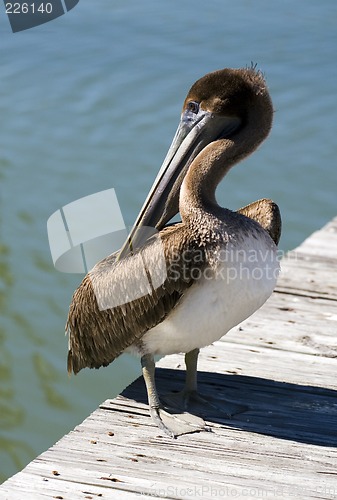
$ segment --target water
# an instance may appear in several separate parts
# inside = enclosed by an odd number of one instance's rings
[[[85,371],[69,379],[65,369],[67,345],[63,332],[70,298],[81,277],[59,273],[52,267],[45,224],[51,214],[65,204],[82,197],[112,187],[116,189],[126,223],[131,224],[163,159],[177,125],[182,101],[190,85],[206,72],[225,67],[240,67],[255,62],[265,72],[276,111],[272,134],[257,153],[231,172],[218,190],[218,198],[224,206],[236,208],[261,197],[271,197],[280,205],[284,222],[281,249],[293,248],[336,214],[336,125],[337,121],[336,88],[337,5],[335,0],[298,2],[240,1],[229,4],[219,0],[206,2],[199,0],[160,2],[82,0],[70,13],[46,25],[12,35],[2,6],[1,29],[0,134],[1,216],[0,267],[1,271],[0,388],[0,476],[2,480],[14,473],[83,419],[103,400],[116,394],[139,373],[139,361],[126,357],[97,372]]]

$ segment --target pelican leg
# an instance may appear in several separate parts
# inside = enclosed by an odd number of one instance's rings
[[[197,396],[197,365],[198,361],[199,349],[195,349],[185,354],[186,375],[184,392],[185,394],[186,404],[188,404],[188,400],[192,397]]]
[[[192,401],[201,403],[206,401],[198,394],[197,367],[198,363],[199,349],[193,349],[193,351],[187,352],[185,355],[186,375],[185,382],[185,386],[183,390],[179,392],[173,393],[165,396],[165,402],[171,407],[178,408],[184,411],[188,409]]]
[[[155,364],[153,356],[148,354],[141,357],[142,372],[146,387],[147,391],[149,408],[151,416],[154,421],[158,426],[160,428],[170,435],[172,434],[165,425],[160,417],[160,409],[162,406],[160,402],[155,383]]]
[[[186,376],[184,389],[182,391],[165,396],[165,402],[170,406],[181,409],[185,411],[188,410],[194,414],[201,415],[207,418],[207,415],[213,415],[211,414],[221,415],[227,419],[232,417],[236,414],[242,413],[248,409],[246,406],[240,405],[229,401],[216,399],[207,395],[201,394],[198,392],[197,381],[197,368],[199,349],[195,349],[185,354]]]
[[[180,411],[177,413],[163,408],[158,395],[155,384],[155,365],[153,356],[150,353],[141,357],[142,371],[147,391],[150,414],[156,425],[169,436],[174,438],[180,435],[198,431],[205,430],[205,422],[200,418]]]
[[[198,361],[199,349],[197,348],[185,354],[186,375],[185,382],[185,386],[183,390],[177,393],[173,393],[165,397],[165,401],[171,406],[173,406],[182,410],[192,409],[193,403],[205,404],[209,401],[198,394],[197,385],[197,365]]]

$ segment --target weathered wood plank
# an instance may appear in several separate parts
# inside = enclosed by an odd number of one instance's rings
[[[337,217],[334,217],[331,221],[318,231],[315,232],[302,243],[296,250],[298,253],[302,253],[313,257],[315,261],[320,258],[327,259],[337,259]]]
[[[248,418],[234,419],[226,424],[215,422],[213,432],[184,436],[175,441],[164,436],[158,437],[158,431],[153,425],[144,406],[142,410],[136,407],[122,411],[99,409],[57,445],[42,455],[28,467],[29,475],[20,476],[21,482],[17,482],[10,491],[20,494],[24,491],[54,493],[65,498],[88,498],[100,495],[106,498],[134,498],[139,494],[169,498],[210,498],[224,495],[227,486],[233,493],[225,496],[238,496],[250,490],[251,498],[259,492],[264,499],[268,493],[271,498],[282,491],[284,497],[293,496],[296,491],[299,498],[336,498],[331,493],[337,460],[336,441],[323,448],[312,443],[309,431],[306,437],[298,436],[293,428],[293,439],[287,435],[287,429],[292,412],[284,409],[293,404],[296,409],[296,396],[291,403],[287,401],[285,389],[283,405],[277,403],[279,426],[284,429],[285,437],[269,439],[269,427],[261,434],[263,414],[268,410],[270,416],[276,408],[267,404],[261,411],[259,424],[252,410]],[[125,433],[126,422],[129,417],[133,424]],[[259,429],[251,428],[250,420],[254,420]],[[246,391],[248,395],[254,393],[254,386]],[[169,371],[165,373],[167,380],[172,381]],[[25,496],[24,498],[46,498],[42,496]],[[261,387],[257,383],[256,390],[261,393]],[[311,418],[305,423],[311,427]],[[129,496],[130,490],[134,490],[134,496]],[[298,411],[308,411],[299,406]],[[110,406],[108,400],[103,406]],[[282,393],[282,387],[276,388]],[[325,485],[330,485],[327,491]],[[23,498],[12,496],[8,498]]]
[[[205,408],[203,416],[213,431],[182,436],[173,440],[162,434],[149,417],[143,381],[139,378],[117,398],[106,401],[80,425],[0,487],[0,498],[9,500],[59,498],[73,500],[89,498],[130,499],[142,496],[177,499],[205,498],[306,498],[337,499],[337,381],[336,377],[337,337],[337,217],[320,231],[315,233],[284,259],[277,290],[258,312],[213,345],[202,350],[199,366],[199,388],[213,400],[214,407]],[[173,355],[158,361],[157,381],[161,393],[180,389],[183,384],[183,356]],[[228,407],[238,406],[238,412],[230,418],[226,413]]]
[[[337,357],[337,301],[278,293],[274,293],[265,306],[258,311],[239,326],[231,330],[222,340],[226,342],[240,343],[252,346],[263,346],[270,349],[283,350],[287,352],[300,352],[315,355],[313,356]]]
[[[298,247],[287,254],[281,263],[281,273],[278,282],[277,291],[297,295],[303,295],[311,297],[319,297],[331,300],[337,300],[337,217],[336,217],[320,230],[315,232]]]
[[[337,300],[337,278],[336,273],[337,263],[337,259],[320,259],[318,258],[314,259],[310,256],[297,251],[292,251],[281,261],[281,271],[276,291],[296,295],[300,295],[325,298],[329,300]]]

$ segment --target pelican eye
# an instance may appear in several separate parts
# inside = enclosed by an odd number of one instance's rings
[[[197,114],[199,110],[199,103],[195,101],[189,101],[187,104],[187,111],[189,111],[195,114]]]

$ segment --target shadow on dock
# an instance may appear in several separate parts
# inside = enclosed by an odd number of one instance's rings
[[[337,447],[337,391],[320,387],[309,386],[278,382],[272,380],[238,375],[221,374],[208,372],[198,372],[198,380],[201,393],[212,399],[219,409],[224,408],[222,412],[206,404],[205,411],[198,414],[208,422],[231,428],[239,429],[302,443],[333,447]],[[156,375],[158,390],[161,395],[179,391],[183,388],[185,372],[181,370],[157,368]],[[122,396],[140,403],[135,409],[136,413],[143,413],[147,411],[147,398],[143,380],[141,376],[123,392]],[[226,401],[247,408],[230,418],[226,418]],[[132,412],[132,404],[130,400],[124,411]],[[117,410],[113,406],[109,408],[104,403],[103,408]]]

